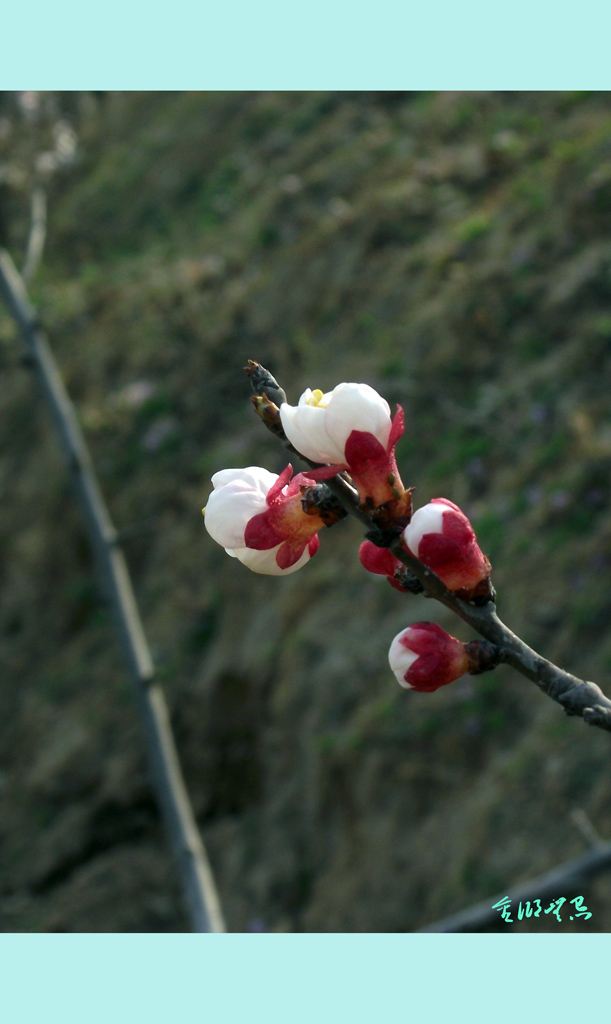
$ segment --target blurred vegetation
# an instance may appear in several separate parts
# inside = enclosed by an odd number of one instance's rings
[[[200,519],[212,472],[232,465],[283,468],[283,453],[253,416],[242,366],[251,357],[271,368],[294,401],[306,386],[330,389],[341,380],[366,381],[406,409],[407,429],[398,452],[403,481],[416,487],[417,504],[445,495],[469,513],[493,565],[501,617],[539,652],[607,689],[611,663],[611,482],[611,99],[604,93],[6,94],[0,98],[0,239],[18,260],[25,246],[30,188],[42,180],[49,194],[49,232],[44,264],[31,290],[78,410],[130,567],[168,697],[190,791],[233,930],[411,930],[544,871],[584,849],[569,813],[583,806],[603,836],[611,836],[608,737],[565,717],[525,679],[506,668],[426,696],[400,691],[386,664],[390,639],[410,621],[432,618],[466,640],[464,626],[422,599],[402,597],[358,564],[359,529],[354,522],[337,525],[307,569],[279,581],[249,574],[212,543]],[[168,854],[149,791],[139,731],[106,611],[92,581],[90,556],[50,425],[7,315],[0,309],[0,357],[5,385],[0,391],[0,552],[4,585],[0,594],[0,926],[5,930],[174,930],[186,927]],[[522,921],[521,930],[608,930],[611,925],[611,882],[602,880],[591,891],[591,922]]]

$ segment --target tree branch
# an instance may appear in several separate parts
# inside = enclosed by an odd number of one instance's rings
[[[448,590],[436,574],[418,559],[406,551],[401,541],[401,531],[387,533],[384,544],[400,562],[408,568],[424,587],[424,595],[435,599],[450,609],[487,640],[496,645],[499,651],[499,660],[510,665],[537,685],[542,692],[562,706],[568,715],[580,716],[589,724],[611,732],[611,701],[595,683],[582,680],[563,670],[541,656],[527,645],[500,620],[493,601],[480,605],[464,601]],[[321,466],[304,457],[291,445],[283,431],[278,410],[272,401],[275,396],[284,392],[269,372],[251,360],[246,369],[257,397],[253,399],[256,411],[264,423],[286,447],[313,468]],[[365,510],[359,502],[358,493],[342,473],[325,481],[347,513],[358,519],[369,531],[375,524],[375,514]]]
[[[500,661],[510,665],[537,685],[542,692],[562,706],[567,714],[581,717],[589,724],[611,731],[611,702],[595,683],[584,681],[561,669],[541,656],[526,644],[501,621],[492,602],[480,607],[475,606],[461,600],[451,593],[434,573],[406,551],[398,537],[388,545],[394,556],[410,569],[424,586],[427,595],[435,598],[453,611],[486,639],[495,644],[499,650]]]
[[[55,360],[28,299],[23,282],[7,252],[0,249],[0,289],[20,330],[29,359],[36,370],[43,393],[55,421],[63,454],[82,504],[102,581],[114,615],[124,654],[132,679],[137,708],[144,730],[150,770],[157,798],[173,849],[193,930],[197,932],[223,932],[224,925],[216,887],[183,780],[163,692],[154,678],[154,669],[123,553],[118,548],[118,538],[99,489],[87,447]]]

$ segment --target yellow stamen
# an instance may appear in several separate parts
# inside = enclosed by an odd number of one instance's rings
[[[320,389],[316,389],[312,391],[312,395],[308,398],[306,404],[316,407],[326,408],[326,403],[322,403],[322,398],[324,397],[324,393]]]
[[[202,515],[206,516],[205,515],[207,506],[202,509]]]

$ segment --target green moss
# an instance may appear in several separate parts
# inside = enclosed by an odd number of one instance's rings
[[[486,456],[491,449],[492,439],[482,432],[469,429],[470,430],[459,430],[454,433],[439,437],[439,443],[443,445],[444,454],[428,466],[428,478],[434,482],[449,477],[455,470],[464,469],[472,459]]]
[[[572,602],[570,609],[570,614],[573,622],[578,629],[589,628],[595,626],[601,611],[600,598],[593,598],[583,597]],[[604,616],[606,620],[607,615],[605,611]]]
[[[538,464],[541,469],[549,469],[556,465],[563,459],[565,455],[571,440],[570,436],[566,433],[558,432],[548,441],[540,446],[538,453]]]
[[[315,749],[318,755],[324,758],[333,756],[338,749],[339,739],[338,735],[335,733],[325,733],[315,737],[314,742]]]
[[[546,355],[550,347],[550,339],[546,338],[541,335],[530,335],[528,334],[520,338],[517,348],[521,359],[526,362],[536,362]],[[521,292],[517,290],[513,292],[512,305],[514,313],[519,310],[525,311],[532,302],[532,297],[526,292]]]
[[[381,365],[380,372],[381,376],[386,379],[393,379],[400,376],[404,371],[404,360],[398,355],[391,358]]]
[[[141,427],[147,424],[152,420],[162,415],[171,413],[175,411],[175,401],[169,394],[162,391],[157,391],[145,400],[135,413],[135,419],[138,426]]]
[[[491,217],[483,213],[479,213],[472,216],[466,220],[462,221],[455,229],[456,237],[464,244],[473,243],[488,233],[492,227],[492,221]]]
[[[607,339],[611,339],[611,316],[607,315],[603,315],[596,318],[593,324],[593,328],[596,334],[601,337]]]
[[[549,188],[540,177],[541,167],[528,172],[514,181],[512,188],[514,197],[524,203],[530,213],[541,213],[547,208],[550,198]]]
[[[533,549],[533,538],[531,534],[525,533],[517,535],[514,532],[509,550],[516,556],[525,556]]]

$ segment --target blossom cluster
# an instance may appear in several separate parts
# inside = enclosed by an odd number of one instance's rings
[[[470,521],[453,502],[437,497],[412,514],[411,491],[404,488],[398,471],[395,454],[396,445],[404,431],[404,413],[399,405],[393,418],[388,403],[368,384],[342,383],[329,393],[307,389],[292,407],[277,384],[273,390],[279,409],[266,396],[265,401],[274,412],[276,429],[313,468],[294,476],[291,464],[278,476],[260,467],[221,470],[212,477],[213,490],[203,511],[207,530],[217,543],[253,571],[270,575],[286,575],[303,567],[319,548],[319,531],[337,520],[324,514],[315,494],[322,480],[344,473],[355,488],[361,510],[368,513],[385,547],[366,539],[359,549],[360,562],[369,572],[384,575],[395,589],[410,590],[404,563],[388,549],[388,536],[398,538],[402,550],[428,567],[458,598],[475,603],[491,598],[490,563],[480,549]],[[401,686],[429,692],[475,670],[466,646],[433,623],[417,623],[400,632],[391,645],[388,660]]]

